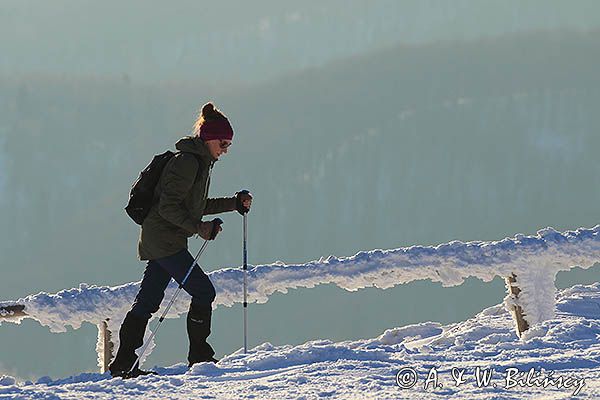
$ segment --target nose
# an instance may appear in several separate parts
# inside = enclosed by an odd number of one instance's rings
[[[222,152],[226,154],[228,151],[228,147],[224,148]]]

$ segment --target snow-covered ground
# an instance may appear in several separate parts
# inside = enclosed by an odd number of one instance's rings
[[[503,304],[488,308],[466,321],[448,325],[429,322],[387,330],[377,338],[336,343],[326,340],[316,340],[297,346],[276,346],[266,343],[251,349],[246,356],[238,352],[223,358],[218,364],[199,364],[188,370],[183,363],[165,368],[155,367],[159,375],[128,380],[110,379],[109,374],[87,373],[61,379],[41,378],[35,383],[29,382],[20,383],[9,377],[0,377],[0,399],[30,398],[35,399],[116,399],[136,397],[147,399],[195,398],[202,399],[216,398],[291,399],[337,398],[410,399],[454,398],[477,399],[569,398],[576,392],[579,398],[600,398],[600,283],[586,286],[578,285],[557,293],[555,317],[532,327],[532,333],[521,340],[516,336],[512,319]],[[475,373],[477,366],[483,379],[487,370],[493,370],[490,383],[477,384]],[[412,387],[401,388],[397,382]],[[418,381],[412,386],[414,375]],[[457,386],[460,377],[464,382]]]

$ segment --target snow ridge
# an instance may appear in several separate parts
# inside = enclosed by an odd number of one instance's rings
[[[554,280],[558,271],[567,270],[575,266],[588,268],[600,260],[600,224],[590,229],[580,228],[574,231],[559,232],[552,228],[544,228],[531,237],[519,234],[512,238],[488,242],[478,241],[466,242],[454,241],[436,246],[416,246],[387,250],[364,251],[350,257],[342,258],[331,256],[304,264],[285,264],[280,262],[248,267],[248,302],[265,303],[271,294],[301,287],[310,288],[320,284],[334,284],[350,292],[369,287],[385,289],[416,280],[428,279],[447,287],[459,285],[468,277],[476,277],[486,282],[493,280],[496,276],[507,277],[514,273],[522,292],[518,298],[530,326],[552,318],[555,314],[555,291]],[[0,305],[24,304],[26,314],[54,332],[64,332],[69,325],[77,330],[84,321],[97,325],[106,320],[110,331],[117,332],[138,291],[140,281],[114,287],[92,286],[82,283],[79,287],[50,294],[43,292],[20,299],[16,302],[5,302]],[[217,295],[214,305],[230,306],[243,300],[243,271],[240,267],[219,269],[208,274],[216,289]],[[188,311],[190,296],[183,292],[171,308],[166,318],[176,318]],[[171,298],[178,286],[173,280],[165,293],[165,299]],[[515,301],[514,296],[508,295],[503,303],[508,310]],[[113,335],[113,341],[118,347],[118,335]],[[151,342],[147,355],[155,346]],[[19,323],[21,319],[13,319],[8,321]],[[155,316],[162,314],[162,308]]]
[[[279,262],[248,267],[248,302],[265,303],[271,294],[297,288],[311,288],[321,284],[334,284],[350,292],[369,287],[385,289],[416,280],[429,279],[446,287],[460,285],[467,277],[476,277],[486,282],[493,280],[496,276],[506,277],[512,273],[528,278],[519,282],[520,287],[528,289],[528,284],[534,285],[527,292],[538,293],[547,291],[556,273],[577,266],[587,269],[600,260],[600,224],[590,229],[580,228],[574,231],[559,232],[551,228],[542,229],[534,236],[518,235],[498,241],[484,242],[480,241],[466,242],[454,241],[436,246],[415,246],[390,250],[377,250],[360,252],[353,256],[344,258],[332,256],[303,264],[286,264]],[[77,288],[63,290],[53,295],[43,292],[20,299],[15,302],[5,302],[0,305],[24,304],[26,313],[54,332],[64,332],[68,324],[77,330],[83,321],[96,324],[107,318],[118,319],[127,312],[139,288],[139,281],[113,287],[88,285],[83,283]],[[208,274],[217,291],[215,305],[231,306],[242,301],[243,270],[238,267],[221,269]],[[172,307],[167,317],[174,318],[188,311],[190,296],[183,292]],[[553,313],[544,305],[538,305],[534,298],[522,298],[522,302],[531,305],[532,314],[541,319]],[[177,284],[172,280],[164,297],[168,300],[177,288]]]

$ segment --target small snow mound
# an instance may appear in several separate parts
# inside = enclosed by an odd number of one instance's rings
[[[40,378],[36,381],[36,384],[47,384],[52,382],[52,378],[49,376],[44,376]]]
[[[576,285],[560,292],[559,298],[557,301],[557,310],[559,314],[561,313],[588,319],[600,319],[600,281],[591,285]]]
[[[377,339],[379,343],[389,345],[400,344],[406,339],[420,339],[437,335],[443,332],[440,323],[432,322],[426,322],[424,323],[416,324],[387,330],[380,336]]]
[[[1,376],[0,377],[0,386],[10,386],[15,385],[16,381],[14,377],[3,375]]]
[[[359,360],[363,361],[368,360],[386,360],[390,357],[386,352],[380,349],[350,348],[347,342],[338,343],[334,343],[328,340],[317,340],[308,342],[298,346],[292,346],[288,345],[274,348],[270,343],[265,343],[252,349],[246,356],[238,355],[234,357],[230,356],[222,359],[221,362],[225,367],[241,367],[253,370],[268,370],[315,363],[322,362],[344,360]]]
[[[499,304],[501,305],[497,305],[490,307],[489,307],[483,310],[476,315],[480,316],[496,316],[500,315],[505,314],[508,312],[503,304]]]
[[[221,375],[222,371],[217,365],[211,362],[204,362],[195,364],[191,367],[187,373],[188,375],[192,375],[213,376]]]
[[[538,325],[534,325],[529,328],[529,329],[522,333],[521,339],[526,343],[536,338],[541,338],[545,336],[548,332],[548,331],[547,327]]]

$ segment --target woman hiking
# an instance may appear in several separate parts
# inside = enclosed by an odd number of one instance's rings
[[[120,345],[116,356],[109,368],[112,377],[134,377],[150,372],[139,370],[135,350],[143,345],[143,340],[148,321],[159,308],[166,289],[171,279],[181,283],[194,260],[187,248],[187,239],[195,234],[206,240],[213,240],[221,230],[220,220],[202,221],[203,216],[237,210],[242,215],[250,211],[252,196],[246,191],[237,192],[233,197],[208,198],[211,172],[214,164],[231,146],[234,132],[227,118],[210,102],[203,106],[194,126],[193,134],[179,140],[175,146],[178,151],[166,164],[155,189],[155,196],[158,200],[142,223],[138,247],[138,257],[147,263],[139,291],[121,326],[119,333]],[[201,362],[218,362],[214,357],[215,352],[206,340],[210,333],[212,305],[216,295],[214,287],[206,274],[196,265],[183,288],[192,298],[187,317],[187,331],[189,339],[188,366]]]

